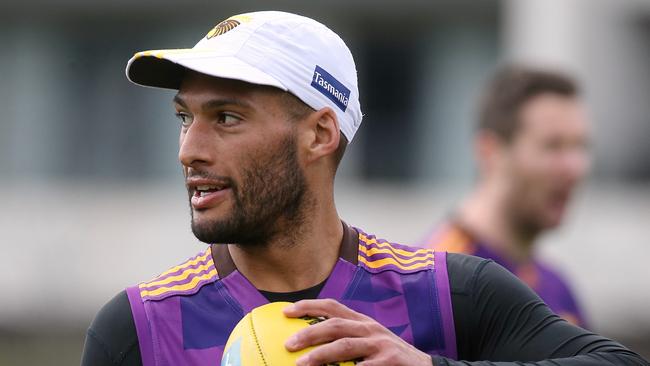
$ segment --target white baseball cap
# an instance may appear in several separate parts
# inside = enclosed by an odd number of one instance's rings
[[[255,84],[272,86],[291,93],[317,111],[326,106],[333,109],[337,115],[342,133],[351,141],[362,120],[358,89],[356,68],[351,52],[339,36],[321,23],[306,17],[280,11],[264,11],[235,15],[219,23],[192,48],[144,51],[136,53],[128,62],[126,69],[127,78],[134,83],[145,86],[173,89],[179,88],[186,69],[217,77],[239,80]]]

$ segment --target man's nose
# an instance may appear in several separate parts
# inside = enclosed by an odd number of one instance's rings
[[[198,165],[208,165],[212,162],[211,149],[213,141],[210,125],[199,121],[194,121],[185,131],[181,132],[179,143],[179,160],[181,164],[187,167],[195,167]]]
[[[563,157],[561,167],[562,165],[562,171],[565,178],[573,183],[579,182],[588,173],[590,165],[590,157],[587,151],[581,148],[575,148],[566,152]]]

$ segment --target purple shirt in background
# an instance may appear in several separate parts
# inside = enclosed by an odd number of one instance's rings
[[[588,327],[583,314],[577,304],[576,300],[565,279],[554,269],[534,259],[526,263],[516,263],[507,259],[487,246],[467,229],[454,222],[448,222],[433,231],[425,241],[424,247],[433,249],[437,251],[445,251],[472,255],[493,260],[500,265],[507,269],[534,290],[543,301],[557,314],[568,321],[583,328]]]

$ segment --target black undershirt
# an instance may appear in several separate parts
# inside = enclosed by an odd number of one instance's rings
[[[258,290],[269,302],[296,302],[303,299],[313,299],[317,298],[326,281],[324,281],[312,287],[306,289],[293,292],[273,292]]]
[[[637,355],[613,341],[570,324],[551,312],[538,296],[509,272],[490,260],[459,254],[447,255],[447,261],[457,342],[458,359],[463,361],[456,361],[436,356],[432,357],[434,365],[500,365],[576,366],[587,365],[650,365]],[[142,366],[135,327],[126,293],[122,291],[101,309],[88,330],[81,366]],[[278,293],[262,292],[269,301],[288,301],[293,302],[303,299],[316,298],[324,284],[320,284],[312,288],[292,293]]]

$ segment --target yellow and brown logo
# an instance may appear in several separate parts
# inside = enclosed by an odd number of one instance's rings
[[[242,23],[234,19],[226,19],[218,24],[211,30],[210,30],[206,36],[207,40],[217,36],[221,35],[233,29]]]

